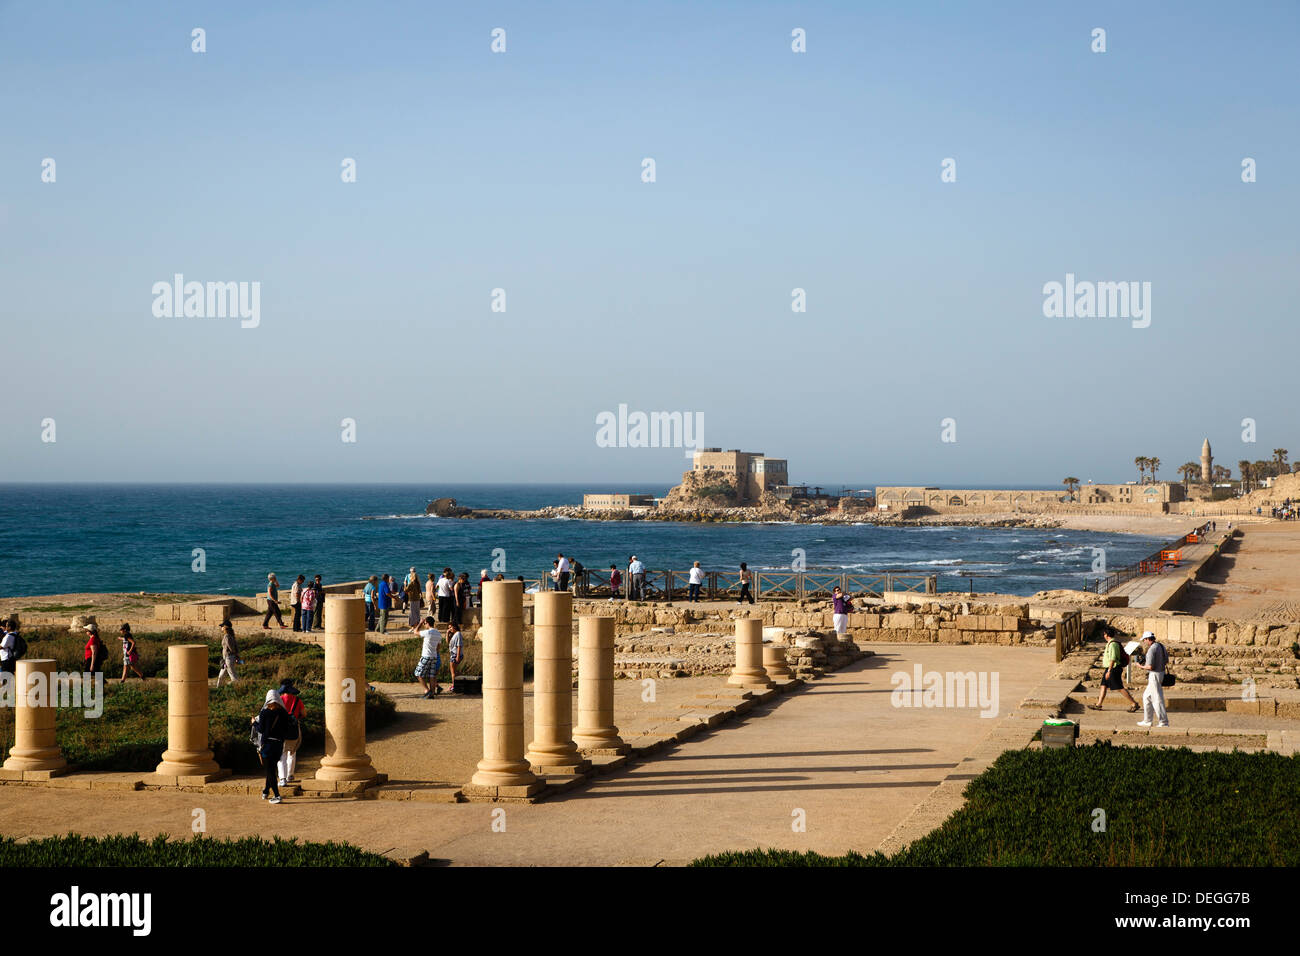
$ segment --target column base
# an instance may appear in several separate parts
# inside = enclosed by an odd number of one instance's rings
[[[378,774],[371,763],[368,755],[363,754],[359,756],[343,758],[324,757],[315,775],[315,779],[334,783],[347,781],[360,782],[373,780]]]
[[[213,758],[211,751],[189,752],[180,752],[168,750],[162,756],[162,760],[157,766],[154,772],[157,776],[172,777],[198,777],[218,773],[221,769]]]

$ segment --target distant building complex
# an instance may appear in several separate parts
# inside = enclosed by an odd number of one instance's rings
[[[737,488],[741,504],[756,503],[764,492],[776,493],[781,488],[788,488],[788,469],[787,460],[768,457],[762,453],[752,453],[734,449],[724,451],[720,448],[705,448],[694,452],[692,471],[698,472],[716,471],[736,475],[738,480]]]

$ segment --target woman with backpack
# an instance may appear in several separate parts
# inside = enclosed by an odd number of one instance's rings
[[[289,718],[291,735],[296,730],[296,734],[285,739],[283,751],[278,767],[278,781],[281,786],[293,782],[296,768],[297,753],[302,741],[302,728],[301,723],[306,710],[298,690],[294,685],[291,678],[286,677],[282,682],[278,692],[283,707]]]
[[[16,673],[16,663],[26,652],[26,644],[19,634],[19,623],[17,617],[11,617],[4,622],[4,632],[0,639],[0,672],[12,674]]]
[[[290,718],[275,690],[269,690],[266,695],[264,708],[252,720],[252,725],[257,737],[259,757],[265,770],[265,782],[261,798],[273,804],[281,803],[278,773],[280,759],[283,753],[286,738],[294,736]]]
[[[1103,710],[1102,705],[1109,689],[1117,690],[1131,703],[1128,712],[1133,713],[1141,709],[1123,683],[1123,669],[1128,663],[1128,655],[1124,650],[1118,639],[1118,630],[1108,625],[1104,630],[1108,640],[1102,661],[1103,671],[1099,696],[1096,704],[1087,704],[1088,709]]]
[[[123,623],[120,628],[120,635],[122,644],[123,664],[121,682],[125,683],[129,670],[142,680],[144,676],[136,666],[139,660],[138,649],[129,624]]]

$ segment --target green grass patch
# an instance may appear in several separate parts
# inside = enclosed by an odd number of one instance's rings
[[[1087,748],[1008,751],[966,788],[967,803],[934,831],[892,855],[851,853],[835,857],[781,850],[757,850],[725,853],[696,860],[693,866],[1089,866],[1093,867],[1294,866],[1300,864],[1300,817],[1295,812],[1296,794],[1300,792],[1300,755],[1288,757],[1269,752],[1195,753],[1188,749],[1124,748],[1101,740]],[[1096,808],[1105,811],[1105,832],[1093,831]]]
[[[150,840],[142,839],[138,834],[92,837],[72,834],[20,843],[11,838],[0,836],[0,867],[397,867],[394,861],[345,843],[299,842],[295,839],[253,837],[237,839],[216,839],[201,836],[183,840],[175,840],[163,835]]]
[[[102,715],[91,719],[80,709],[60,708],[56,718],[56,739],[69,763],[83,770],[153,771],[167,745],[167,645],[171,643],[208,643],[210,677],[215,677],[220,667],[220,645],[188,633],[170,631],[137,635],[139,667],[148,679],[142,681],[132,676],[126,683],[118,683],[121,664],[119,647],[108,645],[118,655],[109,659]],[[261,708],[267,691],[289,676],[298,684],[305,707],[303,750],[320,752],[324,745],[324,649],[317,645],[259,637],[241,641],[240,682],[209,690],[210,744],[218,764],[231,770],[256,772],[261,766],[248,738],[250,720]],[[25,630],[30,657],[54,658],[60,671],[79,672],[84,664],[82,639],[54,628]],[[383,728],[396,720],[395,705],[389,697],[376,692],[366,692],[366,719],[368,731]],[[0,745],[6,750],[15,740],[12,708],[0,708]]]

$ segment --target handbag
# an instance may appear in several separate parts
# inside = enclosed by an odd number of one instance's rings
[[[1175,685],[1176,681],[1175,675],[1167,671],[1166,671],[1162,678],[1162,687],[1171,687]]]

